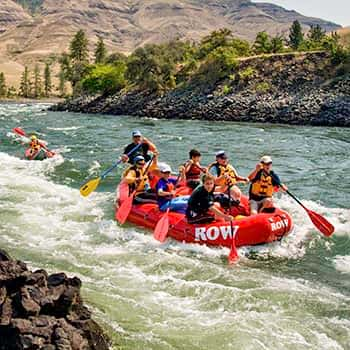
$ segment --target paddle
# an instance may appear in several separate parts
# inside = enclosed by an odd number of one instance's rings
[[[134,198],[136,194],[136,189],[121,205],[115,215],[116,220],[121,224],[124,224],[131,211]],[[153,161],[153,157],[152,157],[149,162],[147,166],[143,175],[143,176],[147,175],[149,169]]]
[[[123,161],[119,160],[118,162],[101,174],[102,175],[98,178],[90,180],[86,183],[81,186],[80,191],[81,195],[85,197],[86,197],[90,194],[98,187],[100,182],[113,170]],[[133,153],[139,148],[141,147],[142,143],[134,147],[127,155],[128,156],[129,156]]]
[[[158,222],[155,228],[154,232],[153,237],[160,242],[164,242],[167,236],[167,235],[169,228],[169,209],[170,211],[169,207],[166,212]]]
[[[169,214],[170,208],[168,208],[166,212],[158,222],[155,228],[153,236],[155,239],[161,242],[164,242],[167,236],[167,235],[169,228]],[[179,174],[176,180],[176,184],[178,184],[181,174]]]
[[[17,134],[24,137],[28,137],[28,136],[24,130],[19,127],[15,127],[17,128],[13,128],[13,131]],[[46,151],[51,153],[51,155],[55,155],[55,152],[52,151],[47,148],[46,145],[40,142],[39,141],[39,145],[46,150]]]
[[[327,237],[330,237],[333,233],[335,229],[333,225],[321,215],[305,207],[301,201],[289,191],[285,192],[291,197],[306,211],[310,218],[313,223],[318,230]]]
[[[234,264],[239,261],[239,256],[237,250],[235,240],[235,234],[234,236],[235,231],[233,226],[233,222],[231,220],[230,222],[231,228],[232,240],[230,252],[228,258],[229,265],[230,264]],[[229,204],[230,214],[231,212],[231,185],[229,188]]]

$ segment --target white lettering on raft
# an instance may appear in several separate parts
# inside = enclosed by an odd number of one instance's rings
[[[204,227],[196,227],[195,230],[195,241],[206,241],[208,240],[213,241],[217,240],[220,236],[225,240],[229,238],[235,237],[239,228],[239,226],[233,226],[233,234],[232,231],[231,226],[222,226],[220,227],[214,226],[208,228]]]
[[[287,219],[282,220],[284,221],[278,221],[271,224],[271,227],[272,231],[276,231],[282,229],[283,227],[283,229],[287,227],[288,227],[289,223],[289,220]]]

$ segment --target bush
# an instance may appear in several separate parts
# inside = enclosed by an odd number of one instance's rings
[[[236,51],[233,47],[219,47],[213,51],[209,54],[207,60],[201,65],[199,69],[195,75],[195,79],[203,83],[214,84],[220,80],[230,75],[238,65]]]
[[[242,80],[246,80],[253,77],[255,75],[256,71],[255,69],[251,67],[247,67],[247,68],[243,70],[238,72],[241,81]]]
[[[267,82],[262,82],[257,84],[256,84],[255,88],[256,92],[261,93],[267,93],[271,88],[270,84]]]
[[[88,75],[83,79],[82,83],[82,87],[83,91],[90,93],[97,93],[108,94],[116,92],[123,88],[125,85],[125,76],[126,66],[124,63],[120,63],[117,65],[93,65]]]

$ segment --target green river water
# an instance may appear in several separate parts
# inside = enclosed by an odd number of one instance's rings
[[[33,268],[44,268],[52,272],[64,271],[71,276],[76,275],[82,279],[84,299],[113,340],[115,349],[328,349],[350,349],[350,128],[320,128],[234,123],[218,123],[198,121],[171,121],[109,116],[46,112],[46,105],[1,104],[0,110],[0,246]],[[129,140],[132,129],[139,129],[156,143],[161,153],[161,161],[166,160],[175,168],[184,161],[192,145],[203,151],[203,164],[210,163],[216,150],[226,148],[239,173],[246,176],[254,167],[260,156],[266,153],[273,156],[275,170],[294,193],[304,201],[307,207],[327,217],[337,228],[332,238],[326,240],[316,231],[305,212],[287,195],[278,195],[277,204],[292,214],[295,225],[293,233],[280,243],[239,249],[242,260],[234,268],[227,265],[228,248],[216,249],[195,245],[189,245],[169,240],[164,245],[154,241],[149,231],[129,225],[120,228],[114,220],[113,202],[122,167],[107,178],[95,193],[86,199],[80,196],[79,187],[86,178],[97,175],[113,164]],[[24,148],[15,142],[11,129],[19,125],[28,132],[36,131],[41,138],[47,140],[51,148],[59,150],[60,156],[41,162],[23,161]]]

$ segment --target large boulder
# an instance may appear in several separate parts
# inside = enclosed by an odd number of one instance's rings
[[[48,275],[46,271],[42,270],[31,272],[23,262],[13,260],[5,251],[0,251],[0,350],[21,350],[25,349],[62,350],[108,350],[110,341],[96,322],[91,319],[91,311],[84,305],[80,294],[81,282],[77,277],[69,278],[63,273]]]

